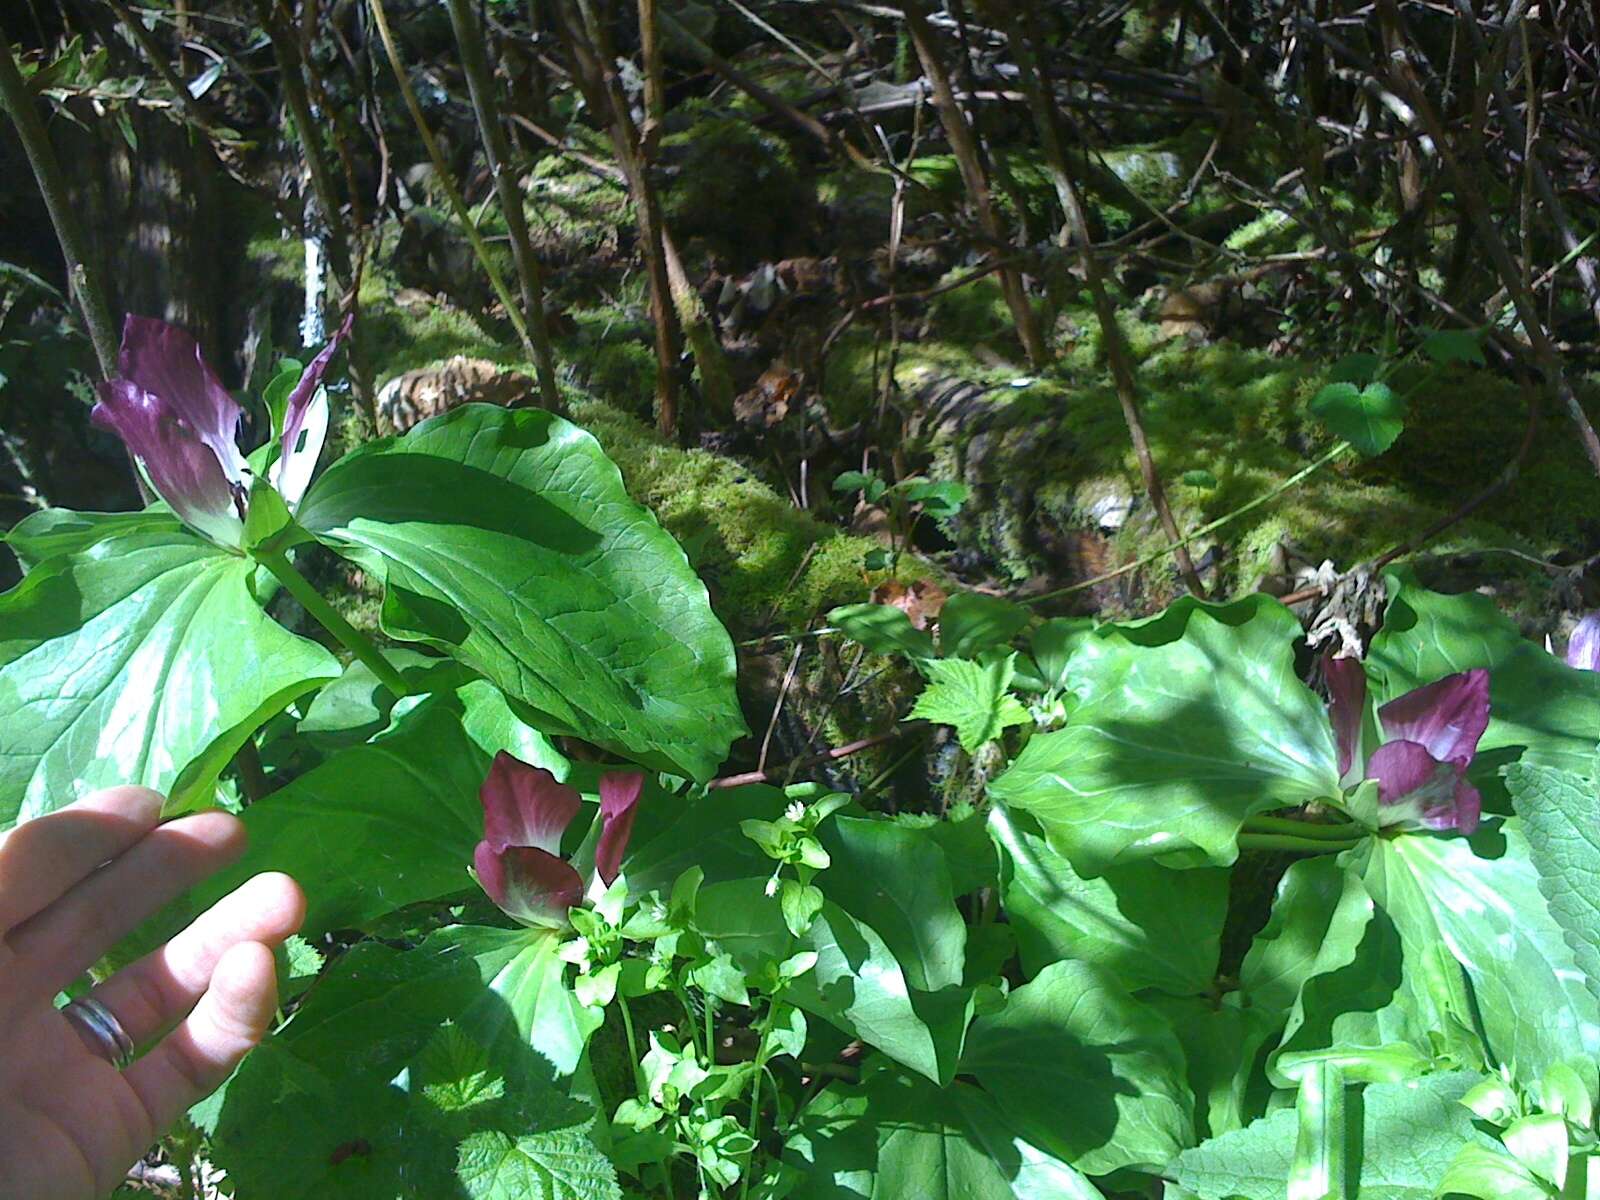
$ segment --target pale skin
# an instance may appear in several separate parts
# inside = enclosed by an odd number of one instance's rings
[[[212,811],[160,824],[162,797],[146,788],[120,787],[99,792],[0,837],[0,1200],[95,1200],[109,1194],[148,1147],[193,1104],[216,1089],[272,1023],[277,1005],[272,948],[300,927],[306,902],[296,884],[284,874],[259,874],[211,908],[171,941],[97,985],[91,994],[115,1015],[139,1048],[139,1058],[120,1073],[55,1006],[54,999],[140,921],[243,854],[244,826],[227,814]]]

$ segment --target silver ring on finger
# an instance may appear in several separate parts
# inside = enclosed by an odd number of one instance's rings
[[[119,1071],[124,1069],[133,1061],[135,1047],[132,1039],[115,1016],[105,1005],[92,997],[87,996],[71,1001],[61,1010],[62,1014],[78,1028],[92,1049],[109,1062]]]

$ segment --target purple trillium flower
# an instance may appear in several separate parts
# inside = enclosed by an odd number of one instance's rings
[[[1489,720],[1489,672],[1480,668],[1446,677],[1402,695],[1377,709],[1378,744],[1363,755],[1367,711],[1367,682],[1363,666],[1357,659],[1329,657],[1323,661],[1331,699],[1329,713],[1336,737],[1339,771],[1347,785],[1368,778],[1378,783],[1380,818],[1385,825],[1399,824],[1437,830],[1456,829],[1468,835],[1477,829],[1481,812],[1481,796],[1465,777]]]
[[[497,754],[479,793],[484,812],[484,837],[474,851],[474,868],[479,884],[501,910],[524,925],[559,928],[567,925],[567,911],[582,901],[587,885],[597,878],[607,888],[617,879],[645,778],[638,772],[607,772],[600,778],[600,834],[595,850],[594,869],[586,881],[574,865],[560,857],[561,836],[582,807],[578,791],[557,781],[552,774],[503,751]]]
[[[1600,611],[1589,613],[1575,627],[1568,644],[1565,659],[1568,666],[1583,670],[1600,671]]]
[[[240,544],[250,482],[250,470],[236,440],[243,412],[204,360],[194,339],[184,330],[159,320],[130,315],[125,320],[116,378],[98,385],[92,421],[121,438],[158,494],[184,522],[220,544],[232,547]],[[336,349],[351,328],[348,316],[334,337],[305,370],[287,400],[281,451],[271,470],[271,481],[292,509],[304,493],[322,447],[328,422],[328,402],[319,384]]]

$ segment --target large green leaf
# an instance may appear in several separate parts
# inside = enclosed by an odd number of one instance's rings
[[[702,779],[712,774],[744,727],[734,692],[734,649],[682,551],[648,511],[628,499],[619,474],[590,435],[546,412],[470,404],[423,423],[401,439],[374,443],[330,467],[303,501],[298,520],[317,537],[386,581],[383,627],[396,638],[427,643],[459,659],[534,711],[546,732],[571,733],[658,767]]]
[[[1482,1077],[1470,1072],[1452,1072],[1405,1083],[1368,1085],[1360,1094],[1360,1143],[1350,1147],[1346,1163],[1350,1200],[1432,1200],[1435,1189],[1461,1146],[1468,1144],[1493,1145],[1486,1136],[1473,1129],[1470,1112],[1457,1101]],[[1291,1107],[1255,1121],[1247,1128],[1217,1137],[1183,1153],[1175,1164],[1176,1181],[1200,1200],[1284,1200],[1294,1155],[1299,1117]],[[1352,1104],[1349,1121],[1355,1126],[1357,1109]]]
[[[832,900],[826,901],[804,937],[796,939],[786,929],[777,899],[765,895],[762,878],[705,886],[698,895],[695,920],[697,931],[749,972],[765,960],[780,961],[797,951],[810,950],[818,956],[814,968],[791,985],[787,996],[794,1004],[828,1021],[927,1078],[944,1085],[954,1077],[971,1009],[971,993],[956,985],[933,991],[913,987],[906,970],[871,924],[848,913]]]
[[[1177,995],[1197,995],[1211,990],[1217,967],[1222,926],[1227,907],[1228,872],[1209,868],[1178,872],[1153,863],[1133,863],[1108,869],[1099,879],[1085,879],[1048,844],[1031,815],[997,805],[989,811],[989,832],[1002,853],[1003,902],[1026,971],[1035,975],[1053,961],[1073,958],[1107,967],[1131,992],[1150,986]]]
[[[1036,1146],[1011,1128],[991,1099],[978,1089],[959,1082],[941,1090],[924,1080],[890,1069],[871,1071],[858,1087],[829,1086],[808,1105],[785,1144],[785,1153],[804,1173],[792,1200],[1048,1200],[1099,1200],[1101,1194],[1077,1170]]]
[[[406,905],[477,888],[467,870],[484,827],[478,792],[494,752],[504,748],[564,776],[563,762],[526,727],[493,728],[498,693],[483,681],[426,699],[399,717],[391,729],[368,743],[347,748],[242,813],[250,838],[249,850],[239,863],[206,881],[173,906],[147,934],[167,933],[257,872],[276,870],[294,875],[309,898],[304,935],[314,938],[336,929],[361,928]],[[581,836],[584,820],[574,822],[574,836]]]
[[[820,840],[831,856],[831,866],[816,879],[825,896],[857,919],[870,923],[899,963],[912,988],[935,991],[962,983],[968,928],[955,905],[950,872],[942,848],[925,832],[883,820],[839,816],[823,825]]]
[[[1319,856],[1292,863],[1280,882],[1267,924],[1256,937],[1244,959],[1240,973],[1241,990],[1250,1005],[1282,1020],[1296,1003],[1307,980],[1339,970],[1353,961],[1372,914],[1372,901],[1359,879],[1331,857]]]
[[[1382,701],[1450,674],[1482,666],[1490,671],[1490,722],[1479,746],[1471,777],[1492,801],[1504,796],[1497,774],[1499,766],[1517,759],[1584,773],[1590,769],[1600,732],[1600,673],[1574,669],[1525,638],[1488,598],[1474,593],[1446,595],[1419,587],[1406,571],[1392,570],[1384,575],[1391,597],[1382,628],[1374,640],[1366,662]]]
[[[1559,926],[1546,905],[1519,819],[1491,823],[1471,839],[1416,835],[1374,840],[1367,855],[1363,879],[1375,902],[1391,917],[1404,945],[1408,996],[1424,1023],[1435,1030],[1464,1017],[1439,1005],[1437,990],[1420,983],[1438,946],[1448,949],[1470,980],[1473,1003],[1492,1057],[1531,1081],[1554,1063],[1600,1055],[1600,1007],[1586,988]]]
[[[1530,858],[1539,875],[1539,886],[1591,993],[1600,999],[1600,824],[1597,820],[1597,784],[1594,776],[1516,763],[1506,770],[1507,785],[1527,839]]]
[[[1033,738],[1008,770],[990,786],[991,797],[1035,814],[1051,843],[1085,874],[1096,875],[1115,863],[1162,856],[1170,865],[1229,864],[1237,857],[1236,837],[1245,818],[1254,813],[1336,794],[1338,783],[1332,735],[1322,704],[1295,676],[1293,647],[1300,633],[1298,622],[1283,606],[1264,596],[1224,606],[1208,606],[1184,599],[1153,621],[1102,630],[1085,640],[1073,657],[1069,675],[1081,701],[1065,729]]]
[[[1014,990],[1000,1013],[978,1018],[969,1032],[961,1067],[990,1093],[1013,1126],[1030,1141],[1092,1176],[1129,1167],[1158,1172],[1193,1139],[1193,1106],[1181,1048],[1162,1016],[1134,1000],[1108,971],[1085,963],[1063,962],[1050,965],[1032,981]]]
[[[51,557],[79,553],[100,542],[111,538],[148,532],[169,533],[182,529],[181,521],[162,504],[144,510],[127,512],[82,512],[61,508],[49,508],[30,514],[2,536],[26,571]]]
[[[404,952],[370,941],[344,954],[315,985],[287,1026],[251,1055],[229,1083],[219,1105],[212,1152],[243,1195],[277,1195],[291,1178],[296,1194],[371,1200],[530,1196],[599,1200],[620,1195],[608,1163],[586,1135],[593,1111],[564,1097],[551,1082],[574,1064],[573,1030],[586,1037],[597,1018],[576,1006],[562,985],[553,935],[455,926]]]
[[[0,599],[0,827],[54,810],[98,787],[136,782],[168,793],[174,811],[209,801],[216,777],[246,738],[290,701],[340,671],[328,651],[283,629],[263,613],[250,592],[251,564],[179,530],[142,533],[98,541],[78,553],[49,558]]]

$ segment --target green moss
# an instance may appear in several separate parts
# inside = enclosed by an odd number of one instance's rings
[[[736,631],[751,631],[771,618],[782,627],[797,627],[827,607],[865,598],[869,580],[861,565],[865,552],[877,544],[867,539],[845,535],[798,510],[735,460],[699,450],[686,450],[665,444],[643,423],[596,399],[579,399],[572,404],[572,419],[592,433],[621,471],[632,497],[649,507],[683,546],[696,570],[706,579],[717,613]]]
[[[661,199],[665,223],[682,239],[701,238],[720,255],[735,263],[755,262],[781,251],[784,234],[798,225],[797,215],[811,204],[812,196],[796,168],[788,143],[739,116],[717,112],[703,102],[688,101],[674,112],[691,121],[687,128],[662,139],[662,158],[670,168]]]

